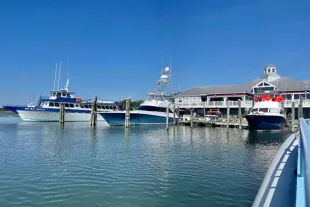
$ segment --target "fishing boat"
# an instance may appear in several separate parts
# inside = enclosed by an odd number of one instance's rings
[[[137,109],[130,112],[130,125],[148,125],[165,124],[167,116],[168,114],[168,119],[169,123],[173,123],[173,114],[174,114],[173,110],[172,97],[164,93],[164,88],[170,83],[171,79],[171,68],[167,67],[162,70],[162,74],[160,78],[157,82],[157,85],[154,91],[148,94],[146,98],[142,103]],[[125,119],[126,111],[113,111],[111,112],[98,112],[106,121],[110,126],[125,126]],[[169,111],[167,115],[167,107]]]
[[[282,129],[285,127],[287,122],[284,108],[282,102],[284,98],[278,95],[271,96],[267,94],[263,94],[255,97],[254,98],[254,102],[255,100],[254,107],[249,111],[251,112],[244,116],[248,122],[249,128],[251,130],[277,130]]]
[[[56,76],[57,70],[57,65],[56,68],[54,83],[54,87],[52,91],[50,91],[50,97],[40,97],[36,104],[34,103],[25,106],[9,105],[5,105],[2,107],[6,110],[11,111],[19,115],[21,119],[25,121],[32,122],[55,122],[59,121],[60,117],[60,107],[63,103],[65,110],[65,122],[90,122],[92,106],[92,100],[88,100],[84,101],[80,98],[74,97],[74,92],[69,91],[69,76],[66,82],[65,89],[59,89],[59,82],[60,72],[58,79],[58,87],[55,91]],[[112,101],[97,101],[97,112],[110,111],[115,111],[120,110],[120,106]],[[97,114],[97,121],[105,121],[101,116]]]

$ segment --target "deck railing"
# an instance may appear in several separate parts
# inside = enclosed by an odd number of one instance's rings
[[[207,102],[189,102],[175,103],[177,107],[192,108],[203,108],[204,106],[207,108],[221,108],[227,107],[227,101],[209,101]],[[252,107],[252,101],[248,100],[244,101],[241,101],[241,107],[244,108],[248,108]],[[292,106],[292,100],[285,100],[283,101],[284,107],[288,108]],[[303,107],[310,107],[310,99],[306,99],[302,101],[303,105]],[[234,108],[238,108],[238,101],[230,101],[230,107]],[[295,104],[295,106],[298,106],[299,104],[299,100],[294,100]]]
[[[301,118],[299,122],[300,130],[300,141],[298,147],[298,156],[297,175],[297,179],[296,200],[296,207],[303,207],[310,206],[310,127],[309,125],[310,119],[307,119]]]

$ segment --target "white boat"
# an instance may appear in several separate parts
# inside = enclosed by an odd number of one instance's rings
[[[166,95],[163,91],[166,85],[170,83],[171,79],[171,69],[167,66],[162,72],[161,76],[157,83],[158,84],[154,92],[148,94],[145,100],[138,108],[138,109],[130,112],[130,125],[148,125],[165,124],[167,115],[167,108],[169,108],[169,114],[168,112],[169,119],[169,123],[173,123],[173,105],[171,101],[173,97]],[[125,126],[125,117],[126,111],[114,111],[112,112],[98,112],[106,121],[110,126]]]
[[[283,99],[281,96],[275,96],[271,98],[269,95],[261,95],[258,97],[254,97],[255,103],[253,107],[250,111],[251,112],[244,116],[248,122],[249,129],[254,130],[276,130],[283,129],[286,125],[287,122],[284,108],[282,103]]]
[[[55,122],[59,121],[60,117],[60,105],[64,103],[65,113],[65,122],[90,122],[91,115],[92,101],[82,101],[82,99],[74,97],[74,92],[69,92],[69,78],[68,76],[65,88],[60,90],[55,90],[55,80],[54,83],[54,90],[51,91],[49,97],[40,97],[36,106],[32,103],[26,106],[6,105],[3,106],[4,109],[11,111],[19,115],[24,121],[35,122]],[[119,110],[119,106],[111,101],[97,101],[97,112],[110,111],[115,111]],[[97,113],[97,121],[104,121],[104,119]]]

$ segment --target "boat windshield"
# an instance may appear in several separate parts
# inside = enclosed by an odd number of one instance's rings
[[[275,108],[270,108],[269,112],[272,113],[279,113],[279,109]]]
[[[167,109],[162,107],[148,106],[139,106],[137,110],[152,111],[162,112],[166,112]],[[173,113],[172,112],[169,108],[169,113]]]
[[[269,109],[267,108],[261,108],[260,107],[259,112],[263,112],[267,113]]]

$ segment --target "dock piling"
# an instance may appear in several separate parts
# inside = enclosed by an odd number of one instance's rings
[[[298,109],[298,121],[302,116],[303,118],[303,109],[302,98],[300,94]]]
[[[203,104],[204,117],[205,119],[206,115],[206,111],[205,102],[203,102],[204,106]]]
[[[59,122],[60,124],[64,124],[65,118],[65,112],[64,105],[62,102],[60,105],[60,118]]]
[[[166,109],[166,130],[169,130],[169,104]]]
[[[291,131],[294,132],[295,128],[295,103],[296,102],[292,101],[292,105],[291,118]]]
[[[241,101],[239,98],[238,103],[238,117],[239,125],[239,129],[242,129],[242,118],[241,105]]]
[[[193,117],[194,119],[193,114],[193,110],[195,109],[190,109],[190,126],[193,127]]]
[[[230,102],[228,99],[227,104],[227,122],[226,120],[227,124],[226,127],[229,128],[230,116]]]
[[[131,102],[130,98],[127,98],[126,101],[126,107],[125,122],[125,126],[126,128],[130,127],[130,100]]]
[[[92,105],[91,114],[91,125],[92,127],[96,126],[97,118],[97,97],[96,95]]]
[[[175,105],[173,105],[173,123],[175,127],[176,125],[176,116]]]

